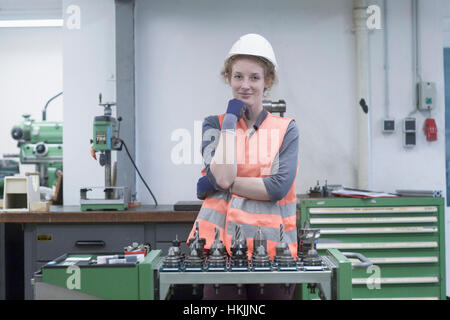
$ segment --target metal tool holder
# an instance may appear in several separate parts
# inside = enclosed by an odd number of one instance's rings
[[[318,289],[320,297],[324,299],[347,299],[350,297],[339,296],[337,291],[338,283],[338,279],[336,269],[340,268],[340,263],[345,263],[350,265],[349,271],[351,271],[351,264],[348,260],[340,261],[335,255],[337,251],[335,252],[329,252],[327,256],[321,256],[321,266],[322,270],[311,271],[303,267],[297,267],[296,271],[280,271],[272,264],[270,267],[271,271],[254,271],[253,266],[249,267],[247,271],[232,271],[228,263],[225,271],[211,271],[205,268],[201,271],[185,271],[181,269],[177,271],[173,270],[169,273],[167,269],[162,268],[163,262],[159,270],[159,298],[163,300],[170,297],[170,290],[172,286],[180,284],[191,284],[197,287],[201,284],[211,284],[215,286],[217,292],[223,284],[237,284],[237,294],[239,294],[239,288],[245,284],[258,284],[262,287],[267,284],[279,284],[282,286],[288,286],[291,284],[302,284],[300,283],[312,284],[311,289]],[[346,279],[351,290],[351,273],[343,278]]]
[[[251,259],[247,259],[245,238],[239,226],[236,227],[231,246],[231,256],[226,255],[223,244],[220,240],[220,234],[216,228],[215,240],[207,256],[200,257],[199,251],[203,252],[203,240],[199,247],[198,226],[193,238],[189,239],[190,252],[185,258],[174,246],[169,249],[168,254],[161,262],[159,269],[159,299],[165,299],[169,298],[175,285],[191,284],[195,293],[201,284],[213,284],[218,294],[221,285],[228,284],[235,284],[238,296],[242,291],[242,286],[246,284],[259,284],[262,290],[266,284],[278,284],[288,290],[291,284],[308,283],[311,291],[319,290],[319,296],[323,299],[348,299],[351,295],[351,262],[337,250],[329,250],[325,256],[318,256],[314,248],[314,241],[321,234],[316,230],[307,230],[301,232],[310,245],[306,253],[301,255],[295,260],[290,254],[289,248],[284,240],[284,226],[280,225],[280,241],[277,247],[275,261],[270,260],[265,248],[266,242],[260,228],[254,236],[254,246],[255,250]],[[192,262],[196,262],[195,267]]]
[[[272,113],[279,113],[280,115],[280,117],[284,117],[284,113],[286,112],[286,101],[281,99],[277,101],[263,100],[263,108],[269,112]]]

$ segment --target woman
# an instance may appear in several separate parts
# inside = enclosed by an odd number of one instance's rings
[[[275,248],[280,240],[280,224],[284,226],[284,241],[288,243],[291,256],[297,258],[296,203],[295,181],[298,168],[298,129],[293,119],[277,117],[264,110],[262,102],[265,94],[276,81],[277,62],[271,45],[265,38],[256,34],[248,34],[241,37],[232,47],[225,61],[222,75],[231,88],[234,99],[229,101],[225,114],[207,117],[203,124],[203,134],[202,153],[205,160],[205,168],[197,184],[197,196],[201,199],[205,199],[194,226],[188,239],[193,238],[197,223],[199,227],[199,237],[206,240],[205,249],[209,249],[214,240],[216,227],[220,232],[220,237],[229,253],[237,224],[246,238],[249,259],[253,252],[253,237],[260,227],[266,241],[266,248],[271,260],[276,256]],[[288,299],[292,295],[281,292],[278,285],[266,286],[265,293],[259,297],[255,286],[248,286],[242,297],[250,299]],[[221,287],[220,294],[216,295],[212,286],[205,285],[204,299],[237,298],[235,288]]]

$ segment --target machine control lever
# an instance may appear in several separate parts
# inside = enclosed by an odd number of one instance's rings
[[[352,269],[364,269],[372,265],[373,263],[366,257],[360,253],[352,252],[342,252],[343,255],[348,258],[356,258],[360,260],[362,262],[352,263]]]

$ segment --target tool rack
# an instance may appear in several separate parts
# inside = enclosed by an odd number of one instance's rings
[[[324,299],[350,299],[351,295],[351,284],[352,264],[339,250],[331,249],[326,251],[326,255],[321,257],[322,261],[322,266],[312,268],[304,267],[298,267],[296,271],[280,271],[275,267],[271,269],[274,271],[250,271],[233,271],[210,271],[204,270],[199,272],[185,271],[163,271],[160,266],[159,279],[159,299],[165,299],[170,296],[173,285],[186,284],[198,285],[205,284],[221,285],[222,284],[235,284],[238,286],[246,284],[278,284],[282,285],[297,284],[315,284],[319,292],[319,296]]]

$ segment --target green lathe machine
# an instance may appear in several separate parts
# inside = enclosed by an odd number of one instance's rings
[[[18,158],[21,164],[35,164],[40,175],[40,186],[51,187],[56,186],[58,178],[58,170],[62,171],[63,149],[63,127],[62,122],[50,121],[46,121],[46,110],[50,102],[62,94],[62,92],[48,100],[42,112],[42,121],[36,121],[32,119],[28,113],[23,115],[24,120],[21,123],[14,125],[11,131],[12,138],[18,142],[19,154],[5,154],[4,158]]]
[[[105,167],[105,186],[97,187],[85,187],[80,190],[80,203],[82,211],[99,210],[126,210],[128,206],[128,195],[126,187],[116,187],[114,178],[111,170],[111,151],[115,150],[118,151],[122,150],[122,142],[119,136],[121,116],[117,119],[112,116],[112,106],[116,106],[115,102],[102,103],[102,96],[100,93],[99,98],[99,106],[104,107],[104,115],[95,117],[93,127],[93,138],[91,141],[92,146],[91,153],[94,159],[97,159],[96,153],[100,151],[99,160],[99,164]]]

